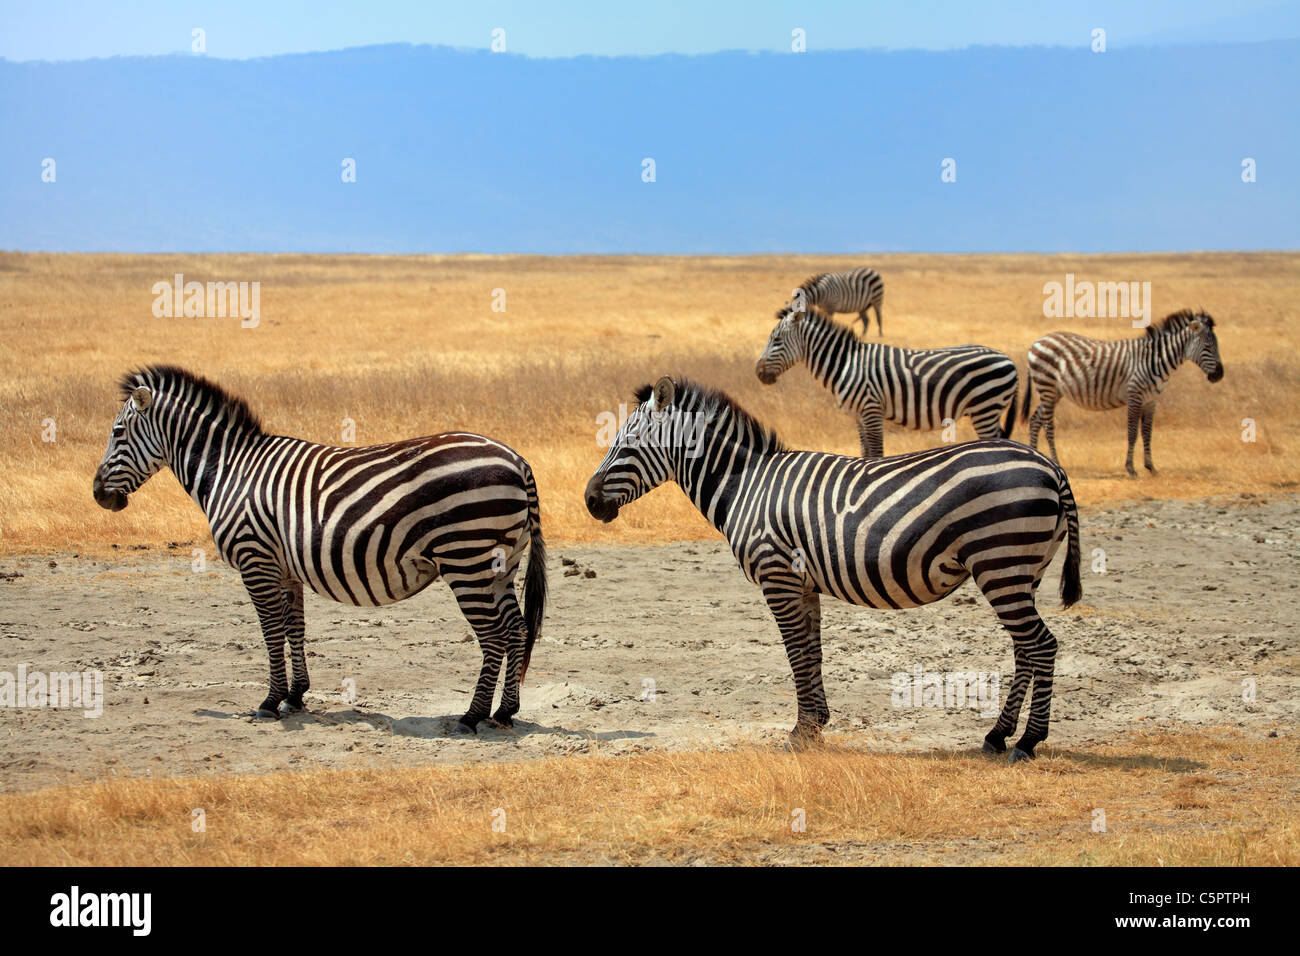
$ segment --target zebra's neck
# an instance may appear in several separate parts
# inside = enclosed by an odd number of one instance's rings
[[[1173,334],[1160,334],[1144,337],[1144,365],[1149,375],[1157,382],[1164,382],[1186,358],[1187,344],[1194,333],[1189,329],[1183,329]]]
[[[188,495],[204,510],[205,514],[210,514],[214,498],[229,478],[238,471],[238,466],[267,436],[257,429],[231,422],[223,407],[196,407],[180,401],[163,401],[158,403],[159,413],[163,416],[166,462]]]
[[[740,421],[730,415],[716,415],[705,424],[695,447],[699,453],[692,456],[691,449],[677,448],[673,457],[674,476],[678,484],[713,527],[731,540],[738,517],[734,509],[736,503],[744,500],[744,496],[738,493],[748,474],[774,453]]]
[[[870,363],[865,360],[869,346],[856,340],[848,330],[842,330],[831,320],[810,314],[803,324],[804,361],[811,373],[830,391],[838,403],[842,404],[852,396],[860,378],[869,372]]]

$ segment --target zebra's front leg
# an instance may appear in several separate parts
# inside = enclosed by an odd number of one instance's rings
[[[780,630],[794,678],[798,705],[797,721],[791,736],[796,743],[813,741],[819,738],[830,717],[822,676],[822,654],[820,640],[820,597],[814,592],[805,591],[798,580],[778,580],[763,585],[764,596]]]
[[[881,303],[877,302],[874,306],[878,328],[878,334],[883,338],[883,330],[882,307]]]
[[[282,588],[286,625],[286,633],[292,668],[292,682],[286,700],[280,705],[283,713],[295,713],[304,710],[304,695],[310,689],[310,684],[305,656],[304,592],[302,583],[295,580],[287,580]]]
[[[240,570],[242,579],[256,610],[267,648],[269,660],[269,693],[253,714],[256,718],[279,719],[279,704],[288,697],[284,654],[287,614],[281,582],[282,576],[280,569],[275,567],[256,566]]]
[[[1140,402],[1134,399],[1130,398],[1127,409],[1127,452],[1125,466],[1127,472],[1130,477],[1136,478],[1137,474],[1134,465],[1134,456],[1135,446],[1142,414],[1142,406]]]
[[[1144,465],[1147,471],[1153,475],[1158,473],[1153,463],[1151,446],[1152,436],[1153,418],[1155,405],[1153,401],[1142,408],[1141,425],[1141,432],[1144,455]]]
[[[883,414],[879,408],[868,408],[861,413],[858,422],[858,427],[862,457],[868,459],[880,458],[883,454]]]
[[[862,334],[864,338],[869,334],[870,318],[867,309],[863,309],[858,314],[858,319],[863,325]]]

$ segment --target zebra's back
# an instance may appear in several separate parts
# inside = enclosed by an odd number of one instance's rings
[[[822,274],[807,281],[803,286],[808,303],[829,312],[861,312],[883,300],[883,281],[877,271],[869,267],[861,267],[850,271]]]
[[[994,419],[1006,408],[1018,388],[1018,372],[1009,356],[988,347],[971,345],[929,350],[898,349],[885,346],[871,346],[882,351],[881,356],[873,365],[878,370],[880,397],[883,417],[913,430],[928,430],[940,427],[946,418],[955,420],[967,415],[977,415],[987,407],[991,408]]]

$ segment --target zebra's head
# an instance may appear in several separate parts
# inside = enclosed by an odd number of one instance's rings
[[[676,385],[672,379],[664,376],[653,387],[645,386],[636,393],[638,404],[616,434],[607,453],[586,486],[585,501],[589,513],[599,521],[610,522],[617,517],[621,508],[668,480],[673,472],[673,436],[681,436],[678,420],[682,411],[675,407]]]
[[[756,364],[756,375],[763,384],[772,384],[787,370],[804,356],[805,343],[802,325],[807,312],[796,310],[788,303],[776,313],[777,323],[770,334],[768,342]]]
[[[1215,383],[1223,379],[1224,369],[1220,355],[1212,317],[1202,312],[1193,317],[1191,328],[1199,334],[1193,336],[1189,342],[1187,356],[1201,368],[1211,383]]]
[[[107,448],[93,479],[93,497],[101,507],[114,512],[124,509],[128,503],[128,497],[165,464],[162,434],[154,414],[154,391],[149,385],[137,384],[133,386],[124,385],[129,393],[113,424]]]

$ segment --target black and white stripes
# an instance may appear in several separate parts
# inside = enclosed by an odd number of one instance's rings
[[[1014,422],[1018,381],[1015,364],[1007,355],[989,348],[974,345],[930,350],[912,350],[859,341],[852,332],[816,310],[800,313],[786,308],[777,313],[777,322],[756,365],[756,376],[767,385],[797,362],[803,361],[812,373],[831,392],[838,405],[857,416],[862,457],[873,458],[883,455],[883,423],[888,420],[912,429],[926,430],[941,428],[945,421],[969,417],[979,438],[1009,437]],[[1002,413],[1007,412],[1005,424],[999,424]]]
[[[266,433],[247,405],[201,377],[171,366],[150,366],[122,380],[124,402],[94,481],[94,497],[103,507],[118,511],[147,478],[166,465],[206,514],[220,556],[239,571],[257,611],[270,658],[270,690],[257,715],[274,718],[279,708],[300,709],[309,684],[304,648],[303,586],[340,602],[362,606],[383,605],[410,597],[441,577],[450,585],[481,646],[484,660],[473,698],[458,727],[471,732],[487,716],[504,659],[506,681],[496,720],[507,725],[519,707],[519,690],[542,622],[546,592],[545,559],[536,486],[528,463],[508,446],[478,435],[456,432],[367,447],[333,447]],[[515,572],[526,548],[530,548],[522,614],[514,590]],[[286,682],[283,645],[288,640],[294,681]]]
[[[797,311],[805,311],[809,308],[817,308],[831,316],[842,311],[856,313],[863,325],[863,334],[867,332],[869,323],[868,308],[875,311],[879,334],[883,335],[882,313],[883,281],[877,271],[868,267],[861,267],[850,271],[818,274],[806,280],[792,292],[792,301],[786,305]]]
[[[1133,461],[1136,438],[1140,425],[1143,440],[1145,468],[1154,474],[1151,447],[1152,424],[1156,400],[1172,372],[1184,361],[1194,361],[1213,383],[1222,379],[1224,373],[1212,316],[1183,309],[1148,327],[1141,338],[1100,341],[1069,332],[1054,332],[1033,342],[1028,355],[1029,374],[1022,414],[1029,419],[1029,444],[1036,447],[1040,429],[1044,429],[1052,456],[1058,460],[1054,437],[1054,408],[1063,396],[1091,411],[1127,407],[1128,419],[1126,471],[1136,477]],[[1033,389],[1039,390],[1039,404],[1029,416]]]
[[[622,507],[666,481],[675,481],[712,525],[725,536],[746,576],[759,587],[779,627],[795,681],[798,700],[797,736],[817,736],[830,717],[821,674],[820,597],[826,594],[859,606],[888,609],[914,607],[940,600],[972,577],[1013,639],[1016,672],[999,718],[985,740],[986,749],[1002,752],[1032,684],[1031,715],[1011,759],[1029,757],[1048,732],[1056,642],[1035,608],[1035,591],[1062,541],[1068,542],[1060,594],[1067,607],[1081,597],[1079,530],[1075,503],[1064,471],[1040,454],[1010,440],[976,441],[872,461],[810,451],[793,451],[727,396],[685,380],[663,379],[636,392],[638,403],[586,487],[586,507],[597,520],[612,521]],[[637,440],[642,434],[681,434],[695,432],[697,446]],[[703,428],[671,428],[655,422],[682,415]]]

